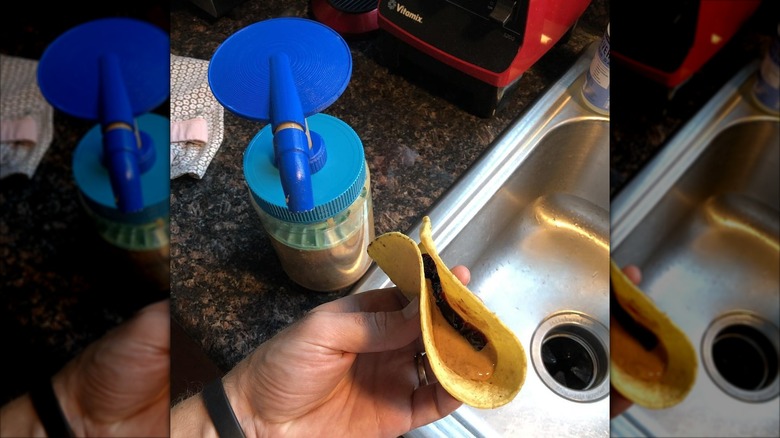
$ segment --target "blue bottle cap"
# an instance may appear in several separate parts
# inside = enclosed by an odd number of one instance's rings
[[[118,223],[133,224],[147,224],[168,216],[169,209],[170,179],[169,151],[170,145],[170,120],[154,113],[148,113],[137,117],[138,128],[148,136],[151,144],[155,149],[157,158],[140,178],[141,191],[143,195],[143,209],[134,213],[127,213],[120,210],[111,186],[109,170],[103,163],[103,134],[100,124],[91,128],[78,144],[74,152],[72,162],[74,179],[89,209],[104,218]]]
[[[272,127],[268,124],[253,138],[244,154],[243,164],[245,178],[254,200],[262,210],[271,216],[284,221],[303,224],[321,222],[333,217],[350,206],[361,193],[366,180],[366,166],[363,146],[359,137],[349,125],[337,118],[324,114],[316,114],[307,118],[310,129],[322,136],[327,145],[328,162],[317,172],[311,175],[312,185],[314,189],[314,209],[304,212],[294,212],[287,207],[285,194],[280,183],[279,169],[275,165]]]

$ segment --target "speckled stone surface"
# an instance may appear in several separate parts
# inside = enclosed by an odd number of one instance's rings
[[[243,180],[242,155],[249,142],[263,125],[225,113],[225,140],[202,180],[182,178],[172,181],[171,216],[172,245],[171,250],[171,292],[173,317],[199,342],[210,357],[223,369],[229,368],[264,341],[317,305],[344,295],[348,289],[327,294],[305,290],[286,277],[251,206]],[[608,19],[604,0],[592,2],[567,42],[552,49],[520,79],[518,91],[493,118],[479,118],[432,91],[383,66],[381,52],[374,38],[348,39],[353,59],[353,72],[347,89],[325,112],[350,124],[363,142],[372,180],[376,234],[407,230],[521,112],[574,62],[582,49],[602,36]],[[171,51],[177,55],[208,59],[228,36],[254,22],[280,16],[309,17],[307,1],[245,1],[220,19],[213,19],[186,1],[175,1],[172,6]]]
[[[72,156],[77,143],[95,123],[55,111],[53,140],[32,178],[21,175],[13,175],[0,180],[0,303],[4,378],[0,387],[0,404],[26,390],[31,380],[56,371],[86,346],[144,305],[168,296],[168,290],[162,283],[152,286],[146,275],[130,265],[127,254],[117,251],[99,238],[79,200],[77,187],[72,175]],[[88,12],[73,10],[72,5],[51,4],[46,14],[41,14],[38,3],[25,3],[13,14],[2,14],[0,54],[38,60],[48,45],[62,33],[74,26],[99,17],[112,16],[133,17],[149,21],[167,30],[169,14],[166,8],[144,1],[131,4],[97,4]],[[154,111],[168,117],[167,104]]]

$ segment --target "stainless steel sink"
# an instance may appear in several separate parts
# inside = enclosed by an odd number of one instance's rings
[[[516,333],[526,350],[528,371],[524,385],[513,402],[493,410],[478,410],[465,405],[446,418],[408,433],[407,437],[536,436],[606,437],[609,433],[608,399],[609,247],[609,119],[586,108],[579,90],[598,44],[586,48],[573,66],[507,129],[488,150],[426,214],[431,218],[433,239],[447,266],[467,265],[473,274],[469,288]],[[386,275],[374,265],[354,289],[355,293],[392,285]],[[419,222],[404,232],[419,242]],[[577,363],[567,363],[566,354],[573,354]]]
[[[762,111],[754,103],[750,93],[757,67],[757,63],[746,66],[710,100],[637,177],[612,202],[611,244],[613,257],[621,265],[632,263],[639,265],[644,275],[640,288],[688,335],[698,354],[698,370],[695,385],[685,400],[673,408],[653,411],[636,406],[612,421],[612,436],[777,436],[780,429],[780,410],[778,364],[780,313],[780,260],[778,248],[780,237],[780,117]]]

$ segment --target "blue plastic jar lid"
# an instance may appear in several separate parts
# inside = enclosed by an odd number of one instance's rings
[[[88,22],[66,31],[47,47],[39,61],[38,70],[38,84],[43,95],[54,107],[73,116],[96,121],[100,116],[100,73],[99,62],[102,55],[109,53],[114,54],[119,60],[133,115],[143,114],[159,106],[170,96],[170,43],[167,33],[150,23],[128,18],[105,18]]]
[[[322,111],[333,103],[346,89],[351,75],[352,63],[350,50],[343,38],[332,29],[318,22],[304,18],[287,17],[264,20],[248,26],[233,34],[220,45],[210,60],[208,75],[209,84],[216,99],[226,108],[238,116],[252,120],[266,122],[270,120],[270,76],[269,59],[274,53],[283,52],[288,56],[296,87],[299,94],[304,115],[309,116]]]
[[[141,186],[144,208],[138,212],[126,213],[119,210],[111,185],[109,171],[102,161],[103,153],[102,126],[97,125],[90,129],[78,144],[73,155],[73,173],[75,181],[89,208],[103,217],[117,222],[137,224],[146,224],[167,216],[169,211],[170,177],[169,153],[170,143],[170,120],[154,113],[148,113],[137,117],[138,129],[151,137],[156,154],[156,158],[150,168],[141,175]]]
[[[245,178],[255,201],[262,210],[271,216],[284,221],[296,223],[312,223],[324,221],[331,218],[351,205],[361,193],[366,179],[366,166],[363,146],[359,137],[349,125],[337,118],[324,114],[316,114],[307,118],[310,129],[322,136],[326,144],[328,158],[325,165],[317,172],[311,175],[315,206],[313,210],[299,213],[290,211],[287,207],[278,169],[274,164],[274,153],[273,136],[270,125],[263,128],[253,139],[245,152],[243,162]]]

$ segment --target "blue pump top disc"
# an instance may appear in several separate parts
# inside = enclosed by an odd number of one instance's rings
[[[248,26],[233,34],[220,45],[211,59],[208,74],[209,84],[216,99],[226,108],[238,116],[252,120],[266,122],[270,120],[270,78],[269,57],[275,53],[283,52],[290,58],[290,65],[305,117],[322,111],[334,102],[346,89],[351,75],[352,61],[348,45],[338,33],[325,25],[305,18],[287,17],[264,20]]]
[[[88,22],[70,29],[61,35],[47,47],[38,63],[38,81],[42,94],[56,108],[75,117],[96,121],[100,116],[99,92],[100,78],[99,60],[102,55],[110,53],[118,57],[134,116],[145,113],[159,106],[168,98],[170,91],[170,45],[168,35],[161,29],[149,23],[129,18],[105,18]]]

